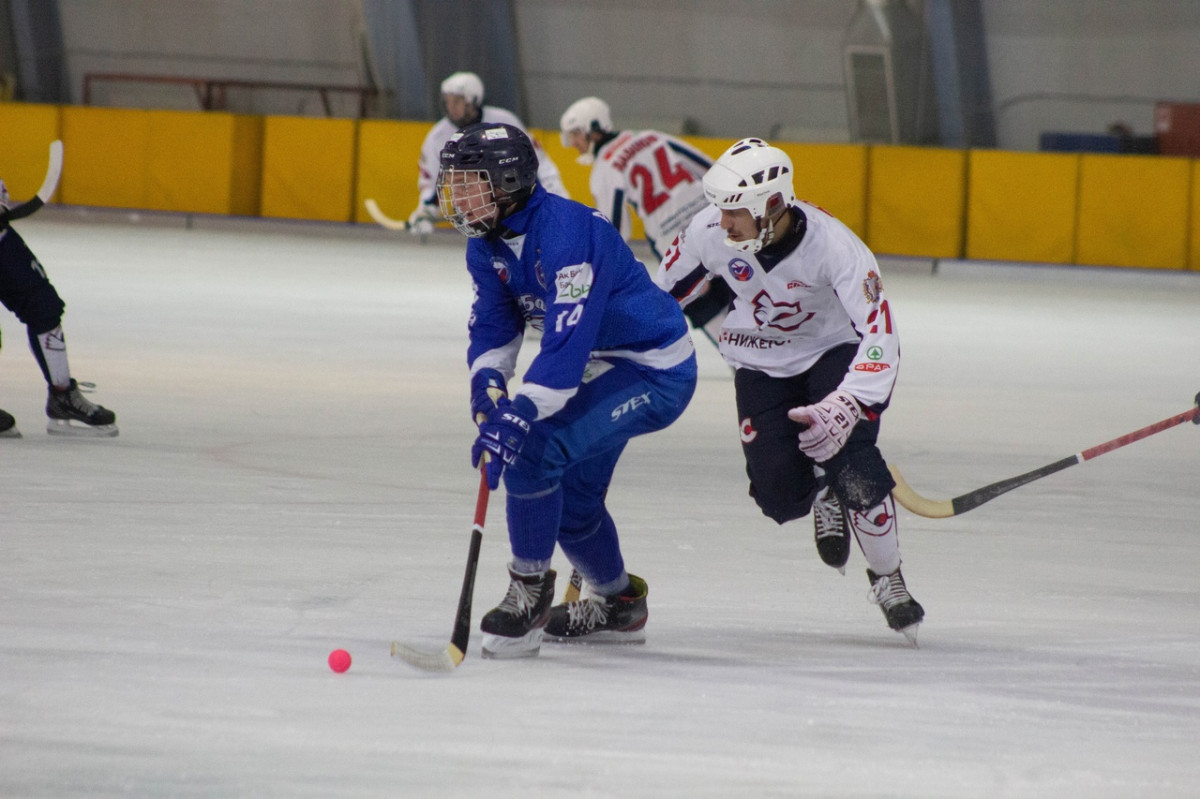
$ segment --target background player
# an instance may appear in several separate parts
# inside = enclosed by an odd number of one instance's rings
[[[6,225],[0,231],[0,302],[26,326],[31,350],[49,386],[46,412],[49,420],[47,432],[57,435],[117,436],[114,412],[92,403],[82,396],[78,383],[71,377],[61,319],[65,306],[34,254],[14,229]],[[20,437],[15,418],[0,409],[0,437]],[[0,179],[0,206],[6,209],[13,207],[4,184]]]
[[[419,196],[418,205],[408,218],[410,232],[419,235],[427,235],[432,232],[434,223],[441,217],[435,189],[441,149],[452,134],[463,127],[481,122],[504,123],[526,131],[525,126],[517,116],[507,109],[485,104],[483,83],[475,73],[459,71],[449,76],[441,83],[441,94],[445,115],[433,127],[424,139],[419,158],[418,188]],[[552,193],[569,198],[557,167],[531,136],[539,160],[538,179],[542,186]]]
[[[823,561],[843,572],[849,556],[851,530],[867,560],[872,599],[879,604],[890,627],[914,641],[925,611],[910,595],[903,579],[892,490],[895,484],[876,445],[881,414],[889,404],[899,363],[899,338],[874,255],[852,231],[825,211],[794,197],[792,161],[782,150],[754,138],[741,140],[725,152],[703,178],[704,189],[712,205],[698,215],[666,254],[655,279],[685,305],[703,296],[712,274],[721,277],[737,297],[719,335],[722,355],[735,370],[735,394],[751,494],[764,514],[781,524],[814,511],[815,544]]]
[[[591,166],[589,184],[595,207],[608,217],[628,242],[632,229],[629,208],[641,218],[647,241],[656,261],[661,260],[663,251],[697,214],[708,205],[701,180],[713,163],[708,156],[676,137],[655,130],[619,131],[615,129],[608,104],[598,97],[584,97],[574,102],[560,118],[562,144],[580,152],[579,163]],[[715,342],[732,293],[713,286],[705,299],[686,309],[689,320]]]
[[[530,139],[514,125],[479,123],[453,135],[443,150],[437,188],[442,212],[469,240],[465,259],[476,290],[468,328],[472,419],[484,415],[471,455],[476,466],[486,456],[488,483],[495,488],[503,474],[512,558],[509,590],[500,605],[486,614],[481,623],[484,656],[513,657],[537,655],[544,633],[558,640],[644,641],[647,582],[626,572],[615,524],[604,501],[616,464],[629,438],[667,428],[684,410],[696,386],[696,359],[678,303],[658,288],[611,224],[593,209],[548,193],[538,182],[538,159]],[[551,608],[555,576],[550,567],[556,541],[591,588],[586,598]],[[540,344],[516,393],[507,393],[526,329],[540,330]],[[506,395],[495,400],[489,390]]]

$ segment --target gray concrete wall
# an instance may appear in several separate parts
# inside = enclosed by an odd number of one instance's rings
[[[759,135],[796,140],[846,140],[848,125],[842,66],[842,40],[859,0],[532,0],[512,0],[517,22],[518,48],[526,100],[526,123],[554,129],[565,106],[582,95],[599,94],[611,103],[617,124],[672,128],[721,137]],[[1126,121],[1138,135],[1151,135],[1155,100],[1200,102],[1200,2],[1196,0],[982,0],[999,145],[1006,149],[1033,150],[1042,131],[1102,132],[1113,121]],[[363,0],[60,0],[73,101],[78,101],[84,72],[113,71],[332,83],[361,83],[366,77],[361,53]],[[108,89],[100,104],[196,108],[187,91],[128,87]],[[267,95],[230,98],[233,109],[261,113],[321,113],[316,97]]]
[[[90,71],[299,83],[360,84],[363,80],[361,0],[59,0],[71,99],[75,103],[82,101],[83,77]],[[94,85],[92,102],[97,105],[192,110],[200,108],[194,92],[187,87],[107,82]],[[238,90],[228,93],[229,110],[253,113],[323,115],[320,98],[312,92]],[[356,101],[343,97],[333,100],[340,115],[353,115]]]

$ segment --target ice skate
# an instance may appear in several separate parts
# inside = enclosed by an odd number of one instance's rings
[[[870,601],[879,605],[890,628],[903,634],[912,645],[917,647],[917,632],[925,614],[923,608],[909,593],[900,570],[898,567],[894,572],[880,576],[868,568],[867,573],[872,586],[868,595]]]
[[[821,560],[844,575],[850,552],[850,531],[846,516],[840,501],[829,487],[821,488],[813,504],[814,534],[816,547]]]
[[[498,606],[484,615],[479,628],[483,633],[482,654],[484,658],[509,658],[532,657],[538,654],[554,594],[556,571],[548,570],[545,574],[523,575],[509,567],[511,581],[507,594]]]
[[[6,437],[11,438],[20,438],[21,434],[17,428],[15,418],[10,414],[0,409],[0,438]]]
[[[645,626],[648,616],[647,601],[648,587],[643,579],[631,574],[629,587],[622,593],[613,597],[592,596],[553,607],[544,632],[549,639],[560,642],[601,643],[643,643],[645,639]]]
[[[115,414],[106,408],[92,403],[83,396],[79,384],[72,378],[69,387],[65,389],[50,388],[46,409],[46,413],[50,420],[47,427],[47,432],[52,435],[96,437],[113,437],[118,435],[118,429],[115,423]]]

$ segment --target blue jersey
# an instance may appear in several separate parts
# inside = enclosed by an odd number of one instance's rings
[[[650,369],[669,369],[688,359],[693,352],[685,319],[676,301],[654,283],[612,224],[592,208],[548,193],[538,185],[524,208],[500,222],[505,235],[470,239],[467,250],[467,263],[476,291],[470,319],[468,361],[472,372],[492,367],[511,379],[527,325],[541,332],[541,347],[525,374],[519,393],[533,401],[540,420],[559,411],[578,390],[592,359],[623,359]]]

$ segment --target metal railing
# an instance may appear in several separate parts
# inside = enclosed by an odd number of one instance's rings
[[[84,75],[82,89],[82,101],[84,105],[91,105],[94,85],[101,82],[112,82],[168,84],[192,87],[201,108],[206,111],[227,110],[227,93],[229,89],[271,90],[315,93],[319,96],[326,116],[333,116],[330,95],[356,95],[358,118],[369,117],[372,102],[383,93],[371,87],[352,85],[314,84],[235,79],[92,72]]]

